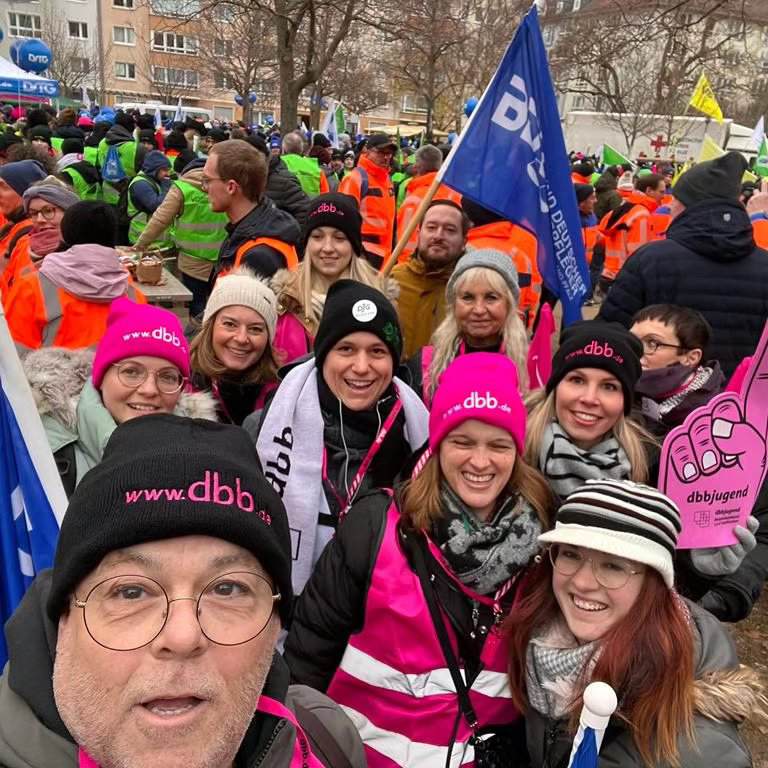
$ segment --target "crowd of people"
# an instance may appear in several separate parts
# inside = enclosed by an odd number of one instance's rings
[[[543,388],[529,377],[529,345],[543,307],[556,302],[539,275],[535,235],[441,186],[395,266],[392,254],[444,160],[442,149],[426,144],[401,165],[398,141],[377,133],[355,148],[331,151],[326,137],[216,129],[189,122],[156,132],[142,115],[117,113],[112,120],[34,110],[0,136],[0,296],[68,501],[52,569],[39,573],[5,628],[10,659],[0,679],[0,765],[4,768],[317,768],[567,767],[587,684],[606,681],[617,692],[618,706],[604,737],[599,766],[747,768],[753,763],[739,726],[768,716],[760,675],[740,663],[726,625],[749,617],[768,573],[768,489],[728,546],[678,551],[682,512],[658,487],[661,444],[668,432],[729,386],[757,346],[768,315],[768,253],[758,247],[768,192],[743,196],[744,159],[734,152],[694,167],[673,182],[666,169],[603,167],[576,157],[571,171],[592,280],[591,318],[562,328]],[[193,296],[188,315],[150,304],[121,261],[118,246],[176,254],[176,268]]]

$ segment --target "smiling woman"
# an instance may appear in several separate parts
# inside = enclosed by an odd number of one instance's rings
[[[272,346],[275,333],[277,299],[268,285],[247,268],[243,267],[218,278],[204,311],[202,328],[191,343],[191,362],[194,386],[198,389],[210,389],[217,401],[220,420],[240,426],[248,415],[263,408],[267,398],[277,387],[278,356]]]

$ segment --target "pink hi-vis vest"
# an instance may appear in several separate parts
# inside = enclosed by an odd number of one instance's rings
[[[411,569],[399,545],[397,526],[399,513],[394,503],[387,510],[386,528],[374,567],[367,596],[363,629],[351,636],[340,665],[328,690],[328,695],[342,706],[357,728],[364,743],[369,768],[445,766],[448,750],[452,746],[451,768],[474,766],[474,748],[467,743],[472,734],[464,718],[460,716],[458,697],[438,639],[418,577]],[[470,697],[481,726],[510,724],[520,716],[512,701],[507,676],[507,653],[498,628],[493,628],[488,635],[481,655],[482,670],[470,688]],[[446,627],[456,654],[457,648],[452,627],[446,618]],[[452,738],[458,719],[458,728],[453,745]]]

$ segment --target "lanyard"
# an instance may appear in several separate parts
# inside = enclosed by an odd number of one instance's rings
[[[352,503],[363,480],[389,431],[392,427],[402,408],[402,401],[398,397],[390,413],[375,438],[351,483],[348,487],[348,492],[346,498],[342,497],[338,490],[329,479],[327,473],[327,448],[323,445],[322,478],[323,485],[333,493],[339,505],[340,511],[339,520],[343,519]]]
[[[290,768],[323,768],[321,761],[312,753],[308,739],[293,713],[286,707],[276,700],[262,695],[259,699],[256,711],[286,720],[292,724],[296,731],[296,739]]]

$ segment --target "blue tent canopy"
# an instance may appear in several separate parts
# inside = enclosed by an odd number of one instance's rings
[[[8,60],[0,57],[0,98],[22,98],[26,97],[47,98],[54,98],[59,95],[59,81],[49,79],[24,71]]]

